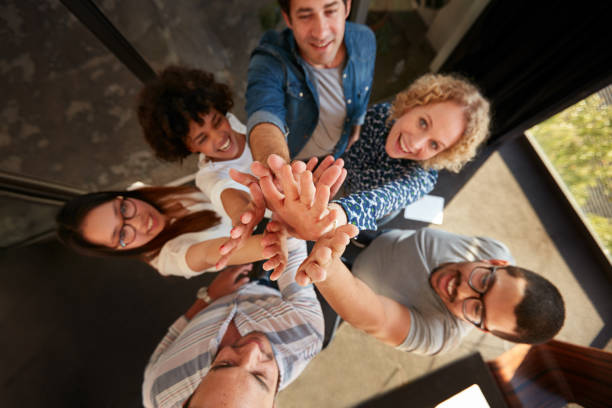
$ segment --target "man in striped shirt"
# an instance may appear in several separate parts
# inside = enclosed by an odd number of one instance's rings
[[[248,283],[239,275],[245,270],[231,269],[221,272],[209,288],[210,302],[199,301],[173,324],[152,356],[144,374],[143,403],[145,407],[252,406],[272,406],[277,391],[287,386],[300,374],[311,359],[321,350],[324,327],[322,312],[312,285],[301,287],[295,283],[295,275],[298,267],[307,255],[304,240],[287,239],[289,254],[285,271],[278,280],[279,291],[254,282]]]

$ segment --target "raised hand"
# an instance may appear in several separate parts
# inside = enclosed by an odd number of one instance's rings
[[[248,273],[252,268],[252,264],[247,264],[229,267],[220,272],[208,288],[208,294],[212,300],[216,300],[216,299],[231,293],[249,281]],[[208,304],[201,299],[198,298],[186,312],[184,315],[190,321],[195,315],[208,306]]]
[[[214,300],[234,292],[241,286],[249,282],[248,274],[252,269],[253,265],[251,264],[242,265],[230,266],[219,272],[211,284],[208,288],[208,295]]]
[[[287,232],[284,224],[277,221],[270,221],[267,225],[261,243],[263,247],[263,256],[269,259],[263,265],[263,270],[269,270],[274,269],[270,276],[270,280],[277,280],[285,269],[288,261],[287,238]]]
[[[281,186],[282,192],[278,189],[271,176],[266,175],[261,178],[259,183],[267,205],[289,228],[290,234],[299,238],[309,240],[315,240],[328,231],[332,229],[338,215],[336,211],[327,208],[330,196],[330,187],[341,177],[343,169],[338,165],[331,165],[319,172],[319,181],[316,187],[313,181],[313,175],[308,169],[298,174],[294,173],[295,166],[289,166],[279,156],[271,155],[268,161],[269,168],[278,182]]]
[[[216,265],[217,269],[222,268],[226,265],[232,253],[242,247],[246,241],[252,234],[255,227],[263,218],[266,206],[263,195],[258,185],[254,184],[250,189],[252,198],[245,210],[234,225],[230,233],[230,237],[220,248],[221,257]],[[230,172],[235,170],[231,169]]]
[[[313,157],[306,165],[307,170],[313,171],[313,181],[317,186],[321,181],[321,183],[330,185],[330,197],[334,197],[346,178],[347,174],[347,170],[343,168],[344,166],[344,160],[341,158],[334,160],[333,156],[329,155],[322,160],[320,164],[316,167],[317,159]],[[329,183],[329,181],[322,177],[325,173],[327,178],[331,174],[324,172],[332,166],[339,166],[342,170],[341,175],[334,181],[336,182]]]
[[[312,250],[309,255],[300,266],[296,274],[296,281],[299,285],[304,286],[312,282],[312,283],[324,281],[327,277],[328,273],[331,273],[330,267],[334,259],[338,259],[343,253],[351,238],[357,235],[358,231],[357,227],[351,224],[347,224],[329,232],[317,240]]]

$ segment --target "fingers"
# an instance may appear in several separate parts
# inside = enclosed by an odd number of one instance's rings
[[[346,224],[337,228],[336,233],[345,233],[349,238],[353,238],[354,237],[359,233],[359,228],[352,224]]]
[[[342,172],[343,167],[338,165],[334,165],[327,168],[321,175],[317,183],[317,187],[320,185],[326,185],[330,187],[334,185],[340,176]]]
[[[251,166],[251,170],[253,174],[257,177],[262,178],[262,177],[271,176],[271,173],[268,167],[261,163],[257,161],[254,161]]]
[[[306,170],[313,172],[318,162],[318,158],[316,157],[312,157],[306,164]]]
[[[305,271],[303,270],[299,270],[296,274],[295,280],[298,285],[302,286],[306,286],[311,283],[311,281],[309,277]]]
[[[274,269],[274,270],[270,275],[270,280],[274,280],[272,281],[278,280],[286,268],[286,263],[284,262],[280,262]]]
[[[309,207],[312,205],[314,197],[316,190],[313,181],[312,174],[309,170],[300,175],[300,200],[305,206]]]
[[[327,271],[322,266],[315,262],[311,262],[306,268],[305,271],[309,278],[312,283],[320,282],[326,280],[327,276]]]
[[[249,278],[248,276],[244,276],[244,277],[238,279],[234,284],[234,290],[245,284],[249,282]]]
[[[236,278],[240,275],[243,275],[248,274],[249,271],[252,270],[253,266],[252,264],[244,264],[240,265],[234,265],[226,268],[222,273],[226,273],[231,277]]]
[[[270,154],[272,155],[268,156],[267,162],[269,167],[273,172],[277,171],[283,166],[287,164],[284,159],[280,156],[275,154]]]
[[[330,190],[330,197],[335,197],[340,188],[345,180],[347,176],[347,170],[343,168],[340,175],[336,181],[331,187]]]
[[[322,246],[324,247],[314,248],[312,252],[312,257],[311,257],[313,261],[320,265],[327,265],[331,261],[332,255],[332,250],[326,246]],[[313,281],[317,281],[320,279],[312,279],[313,277],[311,276],[309,271],[307,271],[309,275]]]
[[[292,201],[298,200],[299,196],[297,184],[292,171],[291,166],[287,165],[283,165],[280,169],[274,171],[277,178],[281,183],[282,188],[286,198]]]
[[[238,240],[230,238],[224,243],[219,247],[219,253],[222,255],[227,255],[236,248]]]
[[[231,178],[235,181],[246,186],[247,186],[252,183],[257,183],[258,179],[252,175],[247,173],[240,172],[234,169],[230,169],[229,172]]]
[[[261,191],[266,202],[268,207],[273,211],[277,211],[281,208],[284,199],[284,195],[280,193],[273,182],[272,177],[265,177],[260,180]]]
[[[267,245],[262,249],[262,253],[263,257],[272,259],[275,255],[279,254],[282,250],[281,246],[278,242],[278,239],[275,243],[268,245]]]
[[[307,170],[307,165],[303,162],[298,160],[291,162],[291,168],[294,175],[298,175]]]
[[[329,203],[330,193],[330,189],[326,184],[317,186],[312,207],[313,211],[321,216],[327,213],[327,207]]]
[[[350,236],[338,227],[334,233],[332,238],[329,243],[329,247],[331,250],[334,257],[339,257],[345,251],[346,247],[350,241]]]
[[[218,270],[218,271],[226,267],[227,264],[229,260],[229,254],[227,254],[221,256],[215,265],[216,270]]]
[[[313,173],[313,179],[314,179],[316,183],[327,168],[328,169],[334,163],[334,159],[333,156],[329,155],[322,160],[316,169]]]
[[[250,202],[254,208],[255,213],[253,215],[256,219],[259,215],[262,219],[265,211],[266,206],[265,199],[260,186],[258,183],[252,183],[248,185],[250,192],[252,201]],[[251,221],[243,221],[245,224]]]
[[[234,227],[233,227],[231,231],[230,232],[230,237],[233,239],[238,239],[242,237],[246,230],[246,229],[245,225],[239,225]]]

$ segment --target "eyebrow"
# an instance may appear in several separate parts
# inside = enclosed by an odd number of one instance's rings
[[[434,126],[434,122],[430,115],[426,113],[425,115],[427,118],[430,124],[430,127],[433,128]],[[438,139],[434,140],[443,148],[447,148],[448,146],[442,141]]]
[[[202,132],[200,133],[193,138],[193,142],[195,143],[199,143],[204,137],[204,133]]]
[[[219,365],[216,365],[210,368],[210,371],[216,371],[224,369],[237,368],[236,365],[232,365],[235,363],[229,362],[225,362],[223,363],[219,363]],[[249,371],[249,374],[255,379],[262,389],[266,392],[270,392],[270,389],[265,382],[256,375],[256,374]]]

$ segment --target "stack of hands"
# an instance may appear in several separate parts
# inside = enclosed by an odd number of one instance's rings
[[[307,163],[299,161],[288,164],[279,156],[271,155],[268,159],[267,166],[259,162],[253,162],[252,169],[253,175],[231,170],[230,174],[233,179],[249,188],[252,198],[249,208],[240,216],[240,223],[232,229],[230,239],[219,249],[222,256],[217,264],[218,269],[223,268],[232,252],[240,248],[251,234],[254,228],[262,219],[266,208],[273,212],[273,218],[267,225],[262,242],[264,253],[268,260],[263,267],[267,270],[275,269],[269,278],[273,280],[279,279],[286,266],[288,256],[286,241],[288,235],[305,240],[316,241],[313,250],[299,268],[296,277],[296,282],[301,285],[325,280],[327,268],[334,258],[340,257],[350,239],[359,232],[355,226],[346,223],[346,217],[340,206],[328,202],[336,194],[346,177],[343,160],[328,156],[317,166],[318,161],[315,157]]]

